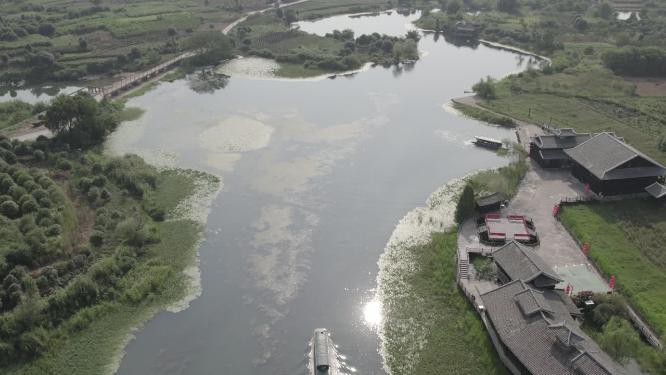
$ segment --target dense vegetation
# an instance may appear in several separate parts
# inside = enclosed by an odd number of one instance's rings
[[[57,97],[47,111],[47,124],[58,134],[53,141],[43,138],[27,143],[0,139],[0,304],[0,368],[3,373],[72,373],[82,374],[99,373],[108,366],[129,330],[156,309],[183,296],[186,279],[181,271],[194,259],[192,250],[200,230],[198,223],[175,216],[174,208],[194,190],[194,179],[205,179],[213,185],[215,180],[193,172],[157,171],[135,156],[109,158],[90,146],[100,142],[109,130],[102,125],[113,126],[119,107],[108,103],[99,104],[87,96]],[[99,344],[90,345],[87,341],[92,339]],[[85,148],[74,151],[74,145]]]
[[[625,48],[606,52],[603,58],[607,67],[617,74],[623,75],[634,76],[666,77],[666,50],[653,47],[646,47],[644,48]]]
[[[416,266],[413,276],[408,279],[410,293],[406,293],[401,299],[401,303],[385,307],[386,318],[397,323],[396,328],[402,320],[417,321],[428,326],[427,345],[422,345],[416,364],[410,373],[429,375],[454,373],[459,374],[506,374],[506,370],[498,358],[482,323],[479,317],[456,285],[456,274],[455,257],[457,242],[456,231],[433,234],[431,242],[425,245],[416,247],[411,250],[416,258]],[[403,363],[392,363],[391,360],[399,362],[411,360],[398,354],[386,364],[394,371],[403,368]],[[406,339],[399,337],[394,337],[396,345]],[[388,335],[397,335],[401,332],[388,331]],[[400,348],[389,347],[397,352],[401,353]],[[411,332],[402,332],[407,338]]]
[[[32,105],[18,100],[11,100],[13,101],[1,102],[0,105],[0,129],[2,129],[28,119],[44,110],[45,105],[41,104]]]
[[[631,359],[636,359],[644,372],[656,375],[662,375],[666,373],[666,353],[652,347],[642,339],[629,320],[626,303],[620,294],[598,294],[591,297],[595,304],[594,308],[583,308],[584,315],[582,328],[600,345],[602,349],[620,363],[626,364]],[[577,296],[576,301],[579,306],[584,306]]]
[[[276,74],[284,76],[304,76],[321,74],[325,72],[351,70],[359,68],[365,61],[388,65],[408,60],[415,60],[419,58],[417,46],[418,33],[411,33],[402,38],[391,37],[377,34],[355,36],[351,30],[337,30],[323,37],[306,33],[293,28],[288,24],[297,18],[290,10],[283,12],[279,11],[251,16],[236,28],[234,33],[235,43],[243,54],[275,59],[284,67]]]

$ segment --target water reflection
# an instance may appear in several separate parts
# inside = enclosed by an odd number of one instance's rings
[[[50,85],[22,88],[18,88],[0,85],[0,102],[15,100],[20,100],[29,103],[34,104],[41,101],[44,102],[48,102],[53,97],[60,94],[69,94],[79,90],[81,87],[73,86],[66,86]]]
[[[365,304],[363,308],[363,313],[364,323],[369,327],[374,329],[378,327],[382,322],[383,317],[382,308],[381,302],[375,297],[370,301]]]
[[[122,125],[108,143],[109,149],[117,153],[132,152],[187,168],[201,169],[219,175],[225,188],[213,206],[206,228],[206,241],[200,247],[203,293],[188,309],[177,314],[163,313],[146,325],[129,346],[119,374],[210,374],[257,375],[262,374],[293,375],[302,358],[304,345],[315,327],[329,327],[360,374],[384,374],[378,347],[377,327],[387,314],[368,292],[376,286],[377,262],[397,222],[445,182],[478,169],[502,166],[508,161],[490,152],[482,152],[465,143],[477,134],[501,139],[513,136],[510,130],[486,126],[444,110],[441,105],[462,94],[483,76],[499,77],[518,69],[514,54],[481,46],[474,50],[434,41],[432,35],[425,35],[419,43],[423,58],[412,67],[387,68],[375,67],[347,79],[293,80],[256,79],[232,75],[226,88],[203,96],[192,91],[186,80],[164,83],[143,96],[129,100],[128,105],[146,108],[143,118]],[[404,29],[405,17],[393,13],[390,23]],[[441,230],[435,213],[423,221]],[[416,229],[430,230],[415,219]]]
[[[400,15],[397,11],[388,11],[386,12],[361,14],[355,15],[342,15],[314,21],[301,21],[294,24],[301,30],[306,32],[323,36],[336,30],[342,30],[349,29],[353,30],[356,36],[375,33],[384,34],[391,36],[402,37],[410,30],[417,28],[411,23],[420,18],[421,11],[408,12]]]

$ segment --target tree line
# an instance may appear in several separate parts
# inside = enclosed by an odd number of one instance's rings
[[[645,76],[662,77],[666,76],[666,50],[655,47],[630,47],[607,52],[603,58],[604,64],[615,73],[619,75],[636,76]]]

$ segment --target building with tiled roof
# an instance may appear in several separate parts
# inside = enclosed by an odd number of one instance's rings
[[[526,283],[538,288],[551,288],[563,281],[534,251],[514,241],[512,241],[493,252],[493,257],[498,269],[498,276],[500,280],[505,283],[514,280],[522,280]]]
[[[598,194],[609,195],[644,193],[646,188],[656,182],[666,172],[666,168],[659,163],[634,148],[612,133],[601,133],[573,148],[564,150],[573,163],[572,174],[583,183],[589,184],[591,190]]]
[[[496,346],[508,369],[516,375],[530,374],[535,375],[606,375],[623,374],[618,365],[607,355],[579,327],[569,312],[567,305],[568,296],[552,290],[536,290],[522,280],[514,280],[496,289],[481,295],[485,319],[492,338],[497,338]]]
[[[577,133],[574,129],[566,128],[556,130],[553,134],[539,135],[530,139],[530,157],[538,163],[542,168],[560,168],[569,164],[569,158],[563,150],[573,148],[593,137],[588,133]]]

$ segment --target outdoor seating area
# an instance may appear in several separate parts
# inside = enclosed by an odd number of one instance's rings
[[[535,246],[539,244],[539,239],[532,219],[526,216],[520,215],[508,215],[503,217],[499,214],[487,214],[477,219],[477,230],[480,243],[491,246],[502,246],[509,242],[514,241],[530,246]]]

